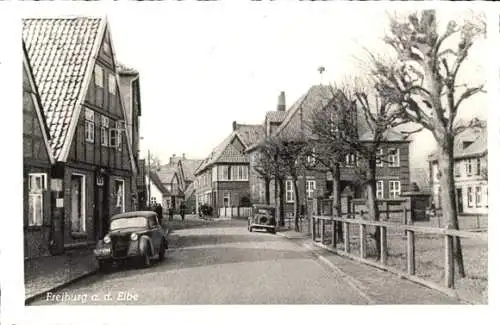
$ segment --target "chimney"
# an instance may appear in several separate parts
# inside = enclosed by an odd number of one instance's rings
[[[235,121],[233,121],[232,126],[233,131],[235,131],[237,127],[237,122]]]
[[[286,109],[285,93],[286,92],[282,91],[281,92],[278,99],[277,111],[285,111]]]

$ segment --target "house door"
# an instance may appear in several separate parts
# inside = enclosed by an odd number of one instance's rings
[[[94,239],[98,240],[102,239],[106,233],[108,229],[108,223],[109,213],[107,207],[107,200],[108,196],[106,195],[108,186],[108,178],[105,176],[99,176],[98,179],[97,185],[95,188],[95,211],[97,230],[95,233],[96,238]]]
[[[461,188],[457,188],[456,191],[457,205],[458,213],[463,213],[463,199],[462,190]]]
[[[72,175],[71,180],[71,232],[84,232],[85,230],[84,220],[83,213],[83,199],[84,201],[83,193],[83,177],[78,175]]]

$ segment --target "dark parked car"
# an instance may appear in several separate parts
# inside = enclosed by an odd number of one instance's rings
[[[265,229],[273,234],[276,233],[276,227],[275,208],[274,206],[268,205],[254,204],[252,211],[252,215],[248,219],[248,229],[251,233],[253,229]]]
[[[148,267],[153,259],[163,260],[165,256],[165,250],[168,249],[168,243],[165,231],[158,222],[158,218],[156,212],[152,211],[135,211],[115,215],[111,217],[109,232],[105,235],[103,239],[98,241],[94,254],[99,264],[100,270],[105,271],[109,270],[114,261],[119,261],[132,260],[140,263],[141,266]]]

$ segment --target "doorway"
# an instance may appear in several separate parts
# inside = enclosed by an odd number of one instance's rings
[[[84,175],[73,174],[71,177],[71,232],[79,232],[81,233],[86,231],[85,220],[85,186]]]
[[[462,188],[458,188],[456,189],[457,207],[458,213],[463,213],[463,201]]]

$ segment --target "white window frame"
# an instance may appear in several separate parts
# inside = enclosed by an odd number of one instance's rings
[[[346,155],[345,160],[345,165],[349,167],[351,167],[355,166],[356,160],[356,154],[352,153],[350,153]]]
[[[379,199],[384,199],[384,181],[382,180],[377,180],[376,183],[376,198]]]
[[[157,203],[156,201],[156,197],[152,196],[150,197],[151,205],[153,205]]]
[[[382,167],[384,166],[383,159],[384,152],[383,148],[380,148],[378,153],[377,162],[376,166],[378,167]]]
[[[308,199],[312,199],[314,194],[314,192],[316,189],[316,180],[306,180],[306,189],[307,197]]]
[[[230,202],[231,204],[231,193],[229,192],[224,192],[223,199],[223,206],[225,207],[229,207],[231,206]],[[226,203],[226,198],[227,200],[227,206]]]
[[[80,190],[82,194],[81,211],[81,216],[80,229],[75,232],[80,232],[85,233],[86,231],[86,174],[72,173],[71,176],[76,176],[81,177],[81,188]]]
[[[474,199],[473,188],[469,186],[468,188],[467,186],[467,205],[470,209],[471,208],[474,206]]]
[[[467,176],[471,176],[472,174],[472,158],[471,160],[470,158],[466,160],[466,174]]]
[[[109,130],[109,118],[103,115],[101,115],[101,128],[100,126],[101,132],[101,145],[106,147],[109,146],[110,141],[109,140],[110,133]]]
[[[286,180],[285,189],[287,190],[285,191],[286,201],[287,203],[291,203],[295,202],[293,180]]]
[[[100,65],[96,64],[94,69],[95,79],[95,84],[97,87],[104,88],[104,73],[103,69]]]
[[[219,180],[226,181],[232,180],[230,178],[231,175],[230,174],[231,166],[229,165],[221,165],[221,179]],[[226,175],[225,175],[224,171],[227,171]]]
[[[32,211],[28,208],[29,215],[28,218],[28,226],[39,226],[43,225],[44,215],[44,193],[47,189],[47,173],[29,173],[28,178],[28,201],[29,199],[28,205],[33,207]],[[39,214],[39,218],[35,217],[37,216],[36,204],[35,203],[38,199],[40,202],[39,208],[40,208]],[[40,186],[36,186],[39,180]]]
[[[113,73],[109,73],[108,78],[108,92],[111,94],[115,95],[116,93],[116,78],[114,74]]]
[[[117,177],[114,181],[115,185],[117,183],[121,183],[121,193],[115,192],[116,199],[115,202],[115,207],[119,207],[121,206],[121,210],[122,213],[125,212],[125,183],[124,179],[118,178]],[[120,205],[119,203],[121,203],[121,205]],[[118,195],[121,194],[120,196]]]
[[[455,161],[454,166],[454,176],[457,178],[461,177],[461,171],[460,169],[461,165],[460,161]]]
[[[95,113],[92,109],[85,108],[85,141],[90,143],[94,143],[95,137]]]
[[[477,207],[481,207],[482,205],[482,190],[481,186],[476,186],[475,189],[475,206]]]
[[[388,166],[391,167],[400,167],[400,153],[399,148],[391,148],[390,150],[389,148],[388,161]]]
[[[401,193],[401,184],[400,180],[389,180],[389,197],[390,199],[394,199],[399,197]],[[397,186],[394,186],[396,185],[397,183]],[[397,187],[397,190],[396,188]]]
[[[122,141],[121,130],[122,129],[116,128],[112,128],[108,131],[110,132],[109,141],[109,147],[116,148],[116,149],[121,150]]]

